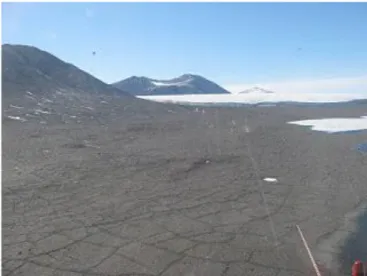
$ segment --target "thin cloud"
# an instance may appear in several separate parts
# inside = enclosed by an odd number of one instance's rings
[[[347,93],[351,92],[356,93],[367,93],[367,74],[362,76],[351,77],[337,78],[320,79],[306,80],[294,80],[275,82],[267,83],[245,84],[241,84],[225,85],[224,87],[233,93],[237,93],[254,86],[258,86],[262,88],[271,90],[275,92],[286,93],[326,93],[330,92],[339,93]]]

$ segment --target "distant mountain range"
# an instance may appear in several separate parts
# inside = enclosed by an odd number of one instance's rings
[[[226,90],[217,84],[203,77],[197,75],[189,74],[184,74],[184,75],[168,80],[162,80],[152,79],[145,77],[138,77],[134,76],[112,84],[115,87],[134,95],[140,96],[145,95],[172,95],[195,94],[230,94],[230,92]]]
[[[247,89],[239,93],[240,94],[250,94],[254,93],[259,94],[265,93],[263,94],[271,94],[275,92],[269,90],[263,89],[259,87],[255,86],[256,87],[253,87],[249,89]]]
[[[186,74],[170,80],[157,80],[144,77],[132,77],[112,85],[107,84],[75,66],[33,46],[3,44],[2,49],[2,92],[3,122],[10,124],[22,122],[51,125],[56,124],[104,124],[136,118],[152,119],[157,118],[162,119],[175,113],[187,114],[188,106],[159,103],[158,99],[149,100],[149,96],[164,95],[168,98],[172,96],[176,100],[164,100],[170,102],[181,102],[176,99],[181,97],[183,102],[190,102],[185,95],[190,94],[196,94],[194,102],[202,102],[209,105],[256,104],[266,102],[306,102],[351,101],[353,97],[342,95],[326,95],[320,96],[306,95],[280,94],[258,87],[254,87],[241,92],[241,95],[234,95],[218,85],[198,75]],[[364,100],[354,101],[353,104],[362,104],[366,101],[363,96]]]
[[[96,94],[101,94],[125,96],[172,95],[199,94],[232,94],[217,84],[201,76],[192,74],[185,74],[169,80],[160,80],[144,77],[138,77],[134,76],[118,82],[109,85],[101,81],[84,71],[69,63],[63,61],[51,54],[32,46],[3,44],[2,47],[2,75],[3,95],[7,98],[17,97],[27,92],[25,91],[42,95],[48,95],[57,91],[72,91],[79,92],[91,95]],[[240,93],[253,93],[257,92],[266,93],[274,93],[258,87],[253,88],[246,90]]]

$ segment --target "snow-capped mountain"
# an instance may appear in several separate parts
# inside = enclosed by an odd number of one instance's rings
[[[253,87],[249,89],[247,89],[239,93],[240,94],[263,94],[261,93],[270,94],[275,92],[268,90],[255,86],[256,87]]]
[[[112,85],[122,90],[134,95],[174,95],[197,94],[230,94],[230,92],[221,87],[215,83],[204,78],[200,76],[191,74],[184,74],[182,76],[168,80],[162,80],[152,79],[145,77],[138,77],[134,76],[126,79],[119,82],[113,83]]]

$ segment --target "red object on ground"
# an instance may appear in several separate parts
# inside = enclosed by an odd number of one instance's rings
[[[361,261],[357,260],[358,261],[355,261],[352,267],[352,276],[366,276],[364,272],[364,270],[363,263]]]

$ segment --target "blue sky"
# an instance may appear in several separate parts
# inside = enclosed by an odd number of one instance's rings
[[[2,3],[2,43],[27,44],[46,50],[109,83],[134,75],[161,79],[170,78],[186,73],[200,74],[232,90],[240,90],[254,84],[276,89],[322,90],[367,92],[367,3],[106,3]]]

